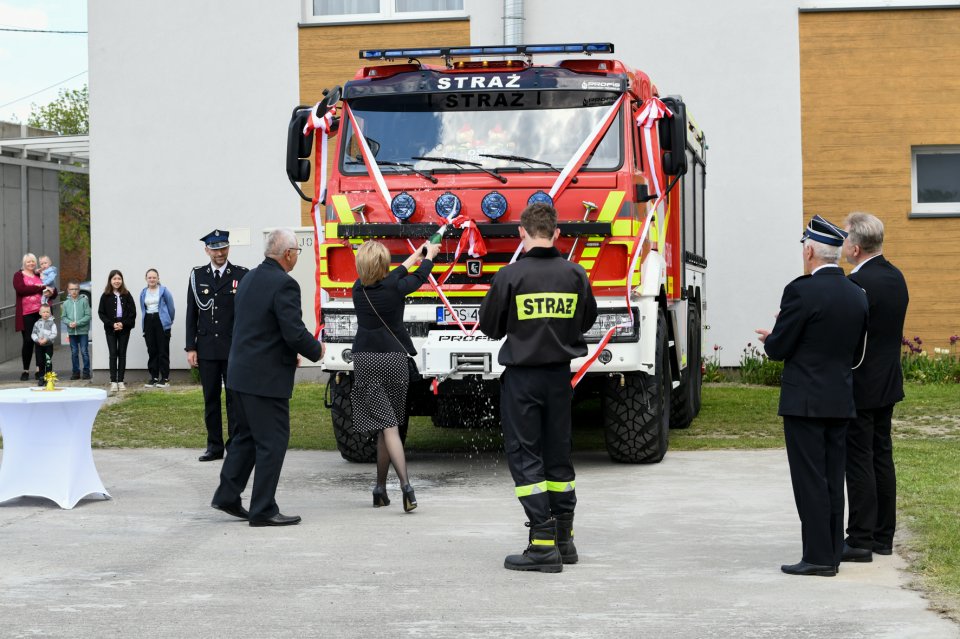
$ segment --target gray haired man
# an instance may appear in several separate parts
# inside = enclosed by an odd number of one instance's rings
[[[866,291],[869,307],[868,338],[861,365],[853,371],[853,386],[857,417],[849,422],[846,444],[846,478],[849,508],[845,542],[842,561],[872,562],[872,553],[891,555],[896,519],[896,481],[892,450],[891,425],[894,405],[904,397],[900,353],[905,316],[909,300],[906,282],[901,272],[883,256],[884,225],[878,218],[868,213],[857,212],[849,215],[844,222],[848,235],[842,247],[844,258],[854,266],[848,278]]]

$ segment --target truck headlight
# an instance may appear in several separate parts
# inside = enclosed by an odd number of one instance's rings
[[[353,342],[358,328],[357,316],[353,314],[341,313],[324,313],[324,320],[325,324],[324,333],[324,340],[330,342]]]
[[[595,343],[600,341],[607,332],[613,327],[623,324],[625,326],[619,326],[611,338],[611,342],[626,342],[637,341],[638,337],[637,325],[632,314],[624,311],[617,312],[605,312],[599,314],[593,326],[584,336],[587,341]]]

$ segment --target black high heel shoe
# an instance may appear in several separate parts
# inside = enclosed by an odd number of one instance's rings
[[[417,508],[417,502],[413,488],[408,484],[403,486],[402,487],[403,502],[404,512],[410,512],[416,508]]]
[[[373,507],[382,507],[390,505],[390,500],[387,495],[386,488],[376,485],[372,492],[373,498]]]

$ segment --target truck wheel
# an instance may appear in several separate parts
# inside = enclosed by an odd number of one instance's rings
[[[683,374],[682,384],[672,391],[670,429],[683,429],[688,428],[699,412],[701,402],[702,382],[702,372],[701,365],[702,359],[699,311],[697,307],[691,307],[688,317],[688,326],[687,367]]]
[[[651,375],[643,373],[630,373],[624,374],[622,387],[620,377],[612,377],[606,380],[602,394],[602,409],[604,422],[606,447],[611,460],[628,463],[659,463],[665,455],[668,447],[670,419],[669,400],[671,389],[666,321],[662,311],[658,315],[656,353],[657,370]]]
[[[435,410],[432,416],[432,422],[436,427],[457,429],[468,428],[500,428],[499,397],[490,395],[471,396],[463,395],[449,395],[437,397]]]
[[[342,457],[347,461],[364,463],[376,461],[376,438],[369,434],[356,432],[354,427],[351,394],[354,375],[347,373],[332,374],[329,382],[331,393],[331,416],[337,447]]]

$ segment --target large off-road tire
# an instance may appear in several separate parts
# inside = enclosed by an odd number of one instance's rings
[[[703,377],[702,370],[702,351],[699,308],[695,305],[691,305],[688,315],[687,346],[687,366],[682,375],[682,382],[672,393],[670,429],[684,429],[690,426],[700,409]]]
[[[353,374],[345,372],[332,374],[329,383],[331,399],[331,417],[337,448],[344,459],[351,462],[367,463],[376,461],[376,435],[357,432],[354,427],[351,393],[353,382]],[[399,428],[401,439],[405,441],[408,428],[409,415],[405,414]]]
[[[672,386],[671,382],[666,320],[662,311],[658,314],[656,346],[656,356],[657,368],[655,374],[633,373],[624,374],[623,385],[619,376],[610,377],[604,385],[602,393],[602,408],[604,423],[606,448],[613,461],[629,463],[658,463],[664,458],[668,447],[670,422],[669,398]]]
[[[474,396],[452,394],[437,397],[434,413],[431,418],[434,425],[440,428],[500,428],[500,416],[499,397],[485,394]]]

